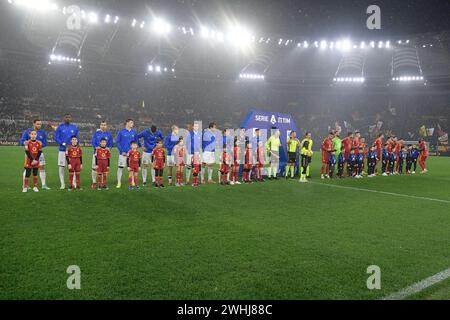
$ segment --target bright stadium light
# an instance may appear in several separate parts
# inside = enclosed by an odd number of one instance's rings
[[[378,48],[382,48],[383,47],[383,43],[384,42],[380,41],[378,43]]]
[[[117,17],[116,15],[113,23],[116,24],[118,23],[119,19],[118,15]]]
[[[155,71],[158,73],[162,72],[161,71],[161,66],[157,65],[159,66],[156,66]]]
[[[322,40],[320,44],[320,49],[323,50],[327,49],[328,45],[327,47],[327,42],[326,40]]]
[[[96,13],[92,12],[91,11],[88,15],[88,21],[93,24],[97,23],[98,21],[98,15]]]
[[[162,35],[165,35],[171,32],[172,26],[162,18],[155,18],[152,23],[151,28],[154,33]]]
[[[137,23],[136,19],[133,19],[131,26],[134,28],[135,27]]]
[[[333,78],[333,82],[340,82],[357,83],[363,83],[365,82],[365,78],[363,77],[337,77]]]
[[[314,41],[314,47],[317,48],[319,47],[319,45],[318,41]]]
[[[227,36],[228,41],[236,47],[242,49],[248,48],[247,47],[251,44],[253,36],[250,31],[246,28],[242,26],[236,25],[238,26],[234,26],[230,27],[228,31]]]
[[[111,17],[108,13],[105,17],[105,18],[104,22],[108,24],[109,22],[110,24],[111,18]]]
[[[140,28],[143,29],[145,25],[145,21],[142,21],[140,25]]]
[[[352,42],[350,40],[346,39],[342,41],[342,49],[343,51],[347,51],[351,50],[352,46]]]
[[[375,43],[376,42],[372,41],[370,43],[371,48],[375,48]]]
[[[330,49],[334,49],[334,42],[330,42],[330,46],[329,47]]]
[[[264,80],[265,78],[266,77],[262,74],[256,74],[246,73],[243,73],[239,74],[239,76],[240,79],[249,80]]]
[[[56,4],[51,2],[48,0],[17,0],[15,1],[14,1],[16,5],[23,6],[29,9],[44,12],[44,11],[57,10],[57,7],[58,8]],[[8,1],[8,3],[12,4],[14,2],[12,1]]]
[[[200,31],[201,38],[202,37],[206,39],[209,38],[209,33],[210,35],[209,29],[205,26],[201,26]]]
[[[386,48],[390,48],[390,41],[387,41],[386,44]]]

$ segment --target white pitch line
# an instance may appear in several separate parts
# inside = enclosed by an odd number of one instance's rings
[[[329,187],[347,189],[352,190],[369,192],[383,194],[387,195],[404,197],[421,200],[424,200],[438,202],[448,204],[450,204],[450,200],[439,199],[426,197],[417,196],[405,194],[389,192],[370,189],[361,188],[345,186],[330,184],[321,183],[315,182],[310,182],[310,184],[327,186]]]
[[[400,300],[417,293],[433,285],[450,278],[450,268],[445,270],[416,283],[401,290],[381,299],[383,300]]]

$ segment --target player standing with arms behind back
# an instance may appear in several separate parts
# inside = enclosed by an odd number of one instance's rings
[[[139,176],[139,172],[141,169],[141,155],[139,150],[138,149],[138,144],[136,141],[132,141],[130,145],[130,149],[127,153],[127,158],[126,163],[128,168],[129,176],[129,190],[131,190],[135,189],[139,190],[139,181],[138,183]]]
[[[30,139],[24,142],[25,154],[25,162],[24,164],[25,174],[23,177],[23,188],[22,192],[26,193],[28,190],[29,178],[33,172],[33,192],[38,192],[39,191],[37,187],[38,179],[37,175],[39,166],[39,159],[41,155],[42,151],[42,143],[37,140],[37,131],[32,129],[29,133]]]
[[[60,182],[61,184],[60,188],[61,190],[65,189],[65,184],[64,180],[66,161],[66,148],[71,144],[71,140],[74,135],[79,141],[78,129],[75,125],[71,124],[72,118],[70,114],[66,114],[64,117],[64,122],[57,127],[55,134],[55,140],[57,144],[58,142],[59,148],[58,158],[59,174]],[[73,180],[71,183],[73,184]]]
[[[156,146],[153,150],[153,156],[152,154],[153,160],[153,170],[155,170],[155,182],[154,186],[164,188],[164,176],[163,176],[165,164],[166,153],[164,148],[163,147],[163,143],[162,139],[158,139],[157,142]]]
[[[116,139],[116,145],[118,149],[119,153],[118,163],[117,178],[117,184],[116,188],[121,188],[121,182],[123,170],[124,167],[127,166],[127,154],[131,147],[131,143],[135,142],[137,147],[141,147],[139,141],[137,141],[138,137],[137,130],[133,129],[134,125],[134,121],[131,119],[127,119],[125,124],[125,128],[121,129],[118,133]]]

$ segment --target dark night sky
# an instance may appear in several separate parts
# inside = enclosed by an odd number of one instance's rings
[[[144,19],[152,11],[159,15],[163,15],[175,25],[193,23],[194,16],[207,25],[224,20],[224,17],[233,17],[241,22],[248,23],[256,34],[287,34],[293,36],[305,36],[309,37],[322,36],[326,37],[346,35],[357,36],[383,36],[383,37],[450,30],[450,0],[298,0],[230,0],[226,1],[212,0],[166,0],[146,1],[142,0],[128,1],[123,0],[93,1],[80,0],[89,7],[112,11],[117,14]],[[366,29],[366,9],[370,4],[375,4],[381,7],[382,27],[380,31],[373,31]],[[72,0],[67,3],[81,3]]]

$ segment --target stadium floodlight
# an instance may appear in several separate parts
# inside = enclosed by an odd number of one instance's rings
[[[384,42],[380,41],[378,43],[378,48],[382,48],[383,47],[383,43]]]
[[[157,34],[164,35],[165,35],[171,32],[172,26],[162,18],[155,18],[152,23],[151,28],[152,31]]]
[[[280,37],[278,44],[279,45],[281,45],[283,41],[282,37],[281,39]]]
[[[145,21],[142,21],[140,25],[140,28],[143,29],[145,25]]]
[[[322,50],[326,50],[328,46],[327,47],[327,42],[326,40],[322,40],[320,43],[320,49]]]
[[[158,73],[162,72],[161,71],[161,65],[160,67],[159,65],[155,67],[155,71]]]
[[[360,44],[360,49],[365,49],[366,45],[364,41],[363,40]]]
[[[56,4],[51,2],[48,0],[16,0],[14,3],[17,5],[26,7],[26,8],[38,11],[45,12],[43,11],[57,10],[57,7],[58,8]],[[8,1],[8,3],[12,4],[13,2],[14,1]]]
[[[136,18],[135,20],[134,18],[131,25],[133,28],[136,26],[137,22]]]
[[[307,42],[306,39],[303,43],[303,47],[306,48],[310,47],[309,46],[308,40]]]
[[[8,3],[11,4],[13,3],[12,0],[8,0]]]
[[[108,24],[109,22],[110,24],[111,18],[111,17],[108,13],[105,17],[105,18],[104,22]]]
[[[256,74],[246,73],[243,73],[239,74],[239,76],[240,79],[251,80],[264,80],[265,78],[266,77],[262,74]]]
[[[164,72],[167,72],[168,70],[168,68],[166,66],[164,69]]]
[[[96,24],[98,21],[98,15],[96,13],[92,12],[91,11],[88,15],[88,19],[89,23]]]
[[[248,48],[251,44],[253,36],[251,32],[245,27],[238,25],[234,25],[236,26],[231,26],[228,31],[227,36],[228,41],[232,44],[237,48],[241,49],[245,49]]]
[[[153,65],[149,65],[148,67],[148,71],[153,72],[154,68]]]
[[[117,16],[116,15],[113,23],[116,24],[119,22],[119,17]]]
[[[387,41],[386,44],[386,48],[390,48],[390,41]]]
[[[334,41],[330,42],[329,48],[332,49],[334,49],[334,42],[332,42]]]
[[[210,32],[208,28],[205,26],[201,26],[200,30],[200,34],[202,38],[208,39],[209,37]]]
[[[314,47],[317,48],[319,47],[319,45],[318,41],[314,41]]]
[[[343,39],[342,46],[342,50],[345,51],[349,51],[352,47],[352,42],[350,40],[346,39],[344,41]]]
[[[372,41],[371,40],[370,45],[371,48],[375,48],[375,43],[376,42]]]

